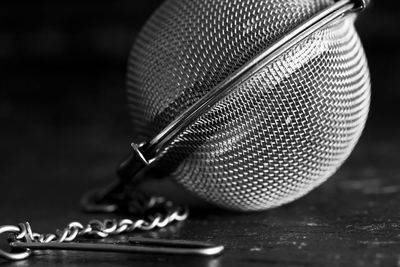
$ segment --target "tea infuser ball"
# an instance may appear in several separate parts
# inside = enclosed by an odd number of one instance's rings
[[[140,33],[130,54],[127,78],[128,100],[134,126],[133,142],[140,145],[134,147],[146,164],[153,165],[195,195],[213,204],[230,209],[244,211],[261,210],[279,206],[299,198],[322,183],[338,169],[350,154],[359,138],[366,122],[370,99],[370,85],[367,61],[358,35],[354,27],[355,11],[365,5],[365,1],[299,0],[166,0],[153,14]],[[144,156],[151,147],[153,152],[151,163]]]

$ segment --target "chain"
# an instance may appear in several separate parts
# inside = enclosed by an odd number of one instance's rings
[[[148,231],[165,227],[171,223],[174,222],[184,221],[188,216],[187,210],[179,211],[177,210],[165,216],[161,214],[157,214],[148,219],[139,219],[135,220],[127,219],[123,219],[119,221],[115,219],[95,220],[90,221],[85,227],[79,222],[71,222],[67,227],[62,230],[58,230],[55,234],[40,234],[33,232],[29,223],[29,222],[19,224],[20,231],[15,238],[17,241],[27,239],[31,242],[47,243],[52,242],[72,242],[81,237],[86,236],[102,238],[106,238],[113,235],[118,235],[135,231],[136,230]]]
[[[129,233],[137,230],[144,231],[148,231],[165,227],[174,222],[180,222],[187,219],[189,212],[185,206],[178,206],[171,202],[161,197],[147,197],[142,194],[138,194],[136,199],[131,199],[129,206],[129,210],[133,213],[132,208],[135,208],[142,218],[134,220],[130,219],[126,219],[118,220],[114,219],[96,220],[92,220],[85,226],[79,222],[70,222],[67,227],[62,230],[58,230],[53,234],[41,234],[33,232],[29,222],[17,224],[19,226],[4,226],[0,227],[0,234],[8,232],[14,234],[9,242],[17,241],[35,243],[49,243],[54,242],[58,243],[73,242],[82,237],[101,238],[106,238],[110,236]],[[31,254],[29,250],[19,253],[10,253],[0,250],[0,257],[10,260],[19,260],[28,258]]]
[[[161,228],[165,227],[171,223],[183,221],[188,217],[188,208],[181,206],[176,206],[170,201],[168,201],[161,197],[152,196],[144,203],[141,204],[149,210],[161,207],[166,212],[157,211],[154,215],[150,215],[145,218],[135,220],[127,219],[123,219],[119,221],[115,219],[106,219],[102,221],[98,220],[92,220],[85,226],[78,222],[72,222],[63,230],[57,230],[55,234],[42,234],[34,233],[31,228],[29,223],[25,223],[19,224],[21,231],[16,238],[18,240],[28,237],[31,242],[49,243],[50,242],[72,242],[77,238],[83,236],[88,236],[92,237],[105,238],[109,236],[132,232],[136,230],[149,231],[157,228]]]

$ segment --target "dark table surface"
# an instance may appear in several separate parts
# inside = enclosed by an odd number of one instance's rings
[[[144,236],[209,241],[226,246],[226,251],[221,257],[203,258],[188,256],[177,256],[68,252],[44,252],[26,261],[11,263],[0,260],[0,266],[25,266],[29,265],[48,266],[172,266],[180,265],[207,266],[353,266],[400,266],[400,167],[397,161],[399,150],[398,130],[385,128],[387,124],[369,126],[353,154],[343,167],[326,183],[302,199],[280,208],[258,213],[233,213],[199,205],[193,208],[190,218],[185,222],[173,225],[164,230],[150,233]],[[123,136],[109,134],[98,125],[78,126],[55,130],[39,123],[34,126],[23,126],[19,129],[4,127],[0,134],[1,140],[8,140],[1,143],[1,158],[0,203],[1,224],[14,224],[28,220],[36,232],[51,232],[75,220],[86,223],[93,218],[123,218],[117,215],[85,214],[79,209],[79,198],[89,189],[106,184],[114,178],[114,167],[128,141]]]

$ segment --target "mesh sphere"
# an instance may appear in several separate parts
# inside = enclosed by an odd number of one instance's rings
[[[302,196],[323,182],[335,172],[351,153],[363,130],[369,109],[370,93],[369,73],[366,58],[358,36],[354,28],[354,16],[346,16],[313,33],[282,54],[252,76],[235,86],[233,92],[211,107],[192,124],[186,128],[160,152],[159,167],[169,171],[174,179],[189,191],[213,204],[230,209],[246,211],[267,209],[287,203]],[[151,17],[139,35],[131,53],[128,70],[128,98],[135,129],[134,137],[136,142],[150,139],[170,123],[176,117],[237,70],[286,34],[333,2],[328,0],[167,0]]]

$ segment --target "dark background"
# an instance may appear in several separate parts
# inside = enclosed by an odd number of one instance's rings
[[[75,219],[87,220],[90,216],[79,213],[79,197],[88,189],[105,184],[115,179],[114,168],[129,149],[131,125],[125,100],[125,69],[130,48],[142,24],[161,1],[157,0],[135,1],[122,0],[106,1],[0,1],[0,224],[13,224],[29,219],[42,231],[50,231]],[[270,212],[256,214],[250,221],[263,221],[260,226],[248,225],[247,217],[229,214],[222,218],[198,212],[188,224],[191,228],[176,236],[205,238],[224,243],[241,251],[221,261],[260,264],[306,265],[337,262],[343,265],[379,265],[385,263],[395,264],[400,262],[399,153],[400,48],[400,5],[398,1],[376,0],[370,9],[360,15],[357,26],[368,57],[372,80],[372,103],[370,117],[364,134],[353,155],[339,172],[326,184],[298,202]],[[247,227],[254,227],[254,235],[267,232],[294,234],[283,243],[266,243],[257,246],[259,239],[252,239],[251,233],[241,236],[234,235]],[[300,253],[296,233],[310,233],[310,229],[303,225],[322,225],[310,238],[310,250],[305,254]],[[227,223],[237,221],[236,229],[215,231],[223,220]],[[110,263],[115,266],[124,263],[108,258],[101,262],[90,256],[88,263]],[[65,255],[57,263],[82,263],[74,257],[68,261]],[[198,261],[200,265],[219,266],[218,261]],[[266,248],[278,250],[274,253],[253,256]],[[157,258],[156,262],[173,264],[167,258]],[[286,249],[292,253],[293,260],[288,261]],[[37,263],[55,264],[42,258]],[[201,220],[209,221],[209,227],[204,226]],[[272,234],[265,239],[275,240]],[[143,258],[135,259],[140,263]],[[150,265],[151,260],[144,258]]]
[[[124,94],[125,86],[125,70],[127,57],[136,35],[145,21],[162,0],[138,1],[117,0],[113,1],[21,1],[8,2],[3,0],[0,4],[0,117],[2,125],[14,124],[18,127],[33,127],[37,124],[46,124],[53,128],[63,128],[71,125],[106,124],[107,131],[125,130],[130,127],[127,116]],[[398,61],[400,57],[399,47],[400,37],[400,5],[397,1],[382,0],[373,2],[372,8],[363,14],[357,24],[360,35],[364,43],[370,64],[373,87],[373,99],[370,123],[393,119],[397,114],[400,95],[400,80],[396,78],[399,73]]]

